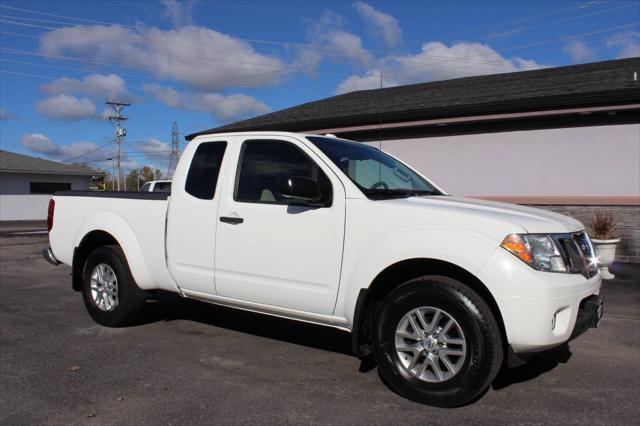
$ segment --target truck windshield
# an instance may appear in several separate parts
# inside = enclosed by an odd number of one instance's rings
[[[443,195],[440,191],[406,165],[374,147],[346,140],[329,137],[311,136],[306,138],[316,146],[335,163],[350,180],[354,182],[363,193],[370,199],[381,199],[416,196],[437,195]]]

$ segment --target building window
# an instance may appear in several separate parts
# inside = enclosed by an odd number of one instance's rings
[[[59,191],[66,191],[71,189],[71,183],[44,182],[30,182],[30,194],[52,194]]]

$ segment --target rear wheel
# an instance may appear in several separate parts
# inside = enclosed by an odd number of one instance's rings
[[[83,300],[89,314],[99,324],[111,327],[119,327],[133,324],[138,318],[144,302],[144,294],[136,285],[131,274],[122,249],[115,244],[98,248],[89,255],[86,261],[83,272],[83,286],[82,290]]]
[[[444,407],[455,407],[470,402],[488,387],[500,368],[503,356],[499,328],[489,308],[479,295],[457,280],[440,276],[425,276],[404,283],[384,299],[375,327],[374,350],[380,374],[385,382],[397,393],[409,399],[430,405]]]

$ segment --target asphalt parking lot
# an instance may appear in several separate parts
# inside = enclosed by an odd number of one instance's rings
[[[0,236],[0,424],[250,424],[312,423],[331,424],[521,423],[534,424],[636,424],[640,415],[640,271],[625,269],[616,280],[604,283],[605,317],[599,329],[593,329],[565,347],[543,354],[525,366],[502,372],[489,391],[475,403],[458,409],[436,409],[404,400],[386,388],[379,378],[376,369],[351,355],[349,335],[337,330],[242,312],[172,297],[148,304],[146,323],[131,328],[111,329],[96,325],[86,313],[79,294],[70,289],[69,267],[48,265],[40,256],[40,250],[48,243],[45,234],[26,236]]]

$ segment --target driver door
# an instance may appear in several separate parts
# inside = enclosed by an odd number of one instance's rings
[[[345,193],[341,182],[325,164],[299,140],[278,137],[278,139],[246,139],[235,146],[239,151],[237,168],[228,175],[236,177],[226,182],[219,208],[219,221],[216,234],[215,254],[216,264],[215,278],[218,295],[241,301],[323,315],[331,315],[334,309],[340,277],[343,247],[345,214]],[[294,205],[279,193],[279,180],[292,175],[317,180],[323,199],[329,202],[323,207]]]

